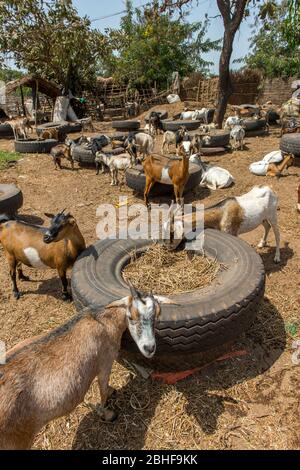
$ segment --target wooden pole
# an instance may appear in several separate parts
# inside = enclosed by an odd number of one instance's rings
[[[38,100],[38,81],[36,78],[36,88],[35,105],[35,128],[37,132],[37,116]]]
[[[26,118],[26,114],[27,115],[25,106],[24,102],[24,98],[23,89],[22,85],[20,85],[21,102],[22,103],[23,113]]]

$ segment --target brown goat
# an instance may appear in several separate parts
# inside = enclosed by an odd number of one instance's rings
[[[56,128],[51,128],[47,129],[44,129],[39,136],[39,140],[46,139],[50,139],[61,140],[61,136],[58,129]]]
[[[184,151],[182,154],[182,158],[177,157],[170,159],[165,165],[162,159],[158,160],[152,155],[148,156],[143,162],[143,167],[146,178],[146,182],[144,192],[144,200],[146,205],[149,206],[149,194],[151,189],[155,182],[159,182],[165,184],[172,184],[174,189],[175,198],[177,203],[181,203],[184,189],[189,177],[189,158]]]
[[[293,155],[289,154],[284,156],[283,161],[279,163],[269,163],[268,165],[268,169],[266,175],[267,176],[277,177],[280,176],[285,169],[293,165],[295,161],[295,157]]]
[[[71,165],[71,169],[74,170],[74,161],[72,155],[72,146],[70,145],[64,144],[62,143],[57,145],[52,148],[50,153],[53,158],[55,169],[60,168],[58,169],[62,169],[61,162],[62,159],[65,159],[69,161]]]
[[[20,280],[29,280],[24,275],[22,269],[22,264],[31,267],[45,269],[49,268],[57,270],[62,283],[62,296],[64,300],[71,300],[71,296],[68,292],[67,270],[71,268],[79,255],[85,248],[85,242],[74,218],[69,214],[64,214],[63,211],[55,216],[52,214],[44,214],[51,219],[51,226],[47,228],[35,225],[28,224],[18,220],[10,220],[4,215],[0,221],[0,241],[3,247],[5,255],[9,265],[9,269],[13,287],[13,293],[16,299],[20,298],[21,294],[17,286],[16,277],[16,271]]]
[[[131,295],[113,303],[95,313],[85,310],[60,327],[47,334],[29,339],[8,351],[5,364],[0,367],[0,449],[27,449],[31,447],[37,433],[52,420],[70,413],[82,402],[93,380],[97,377],[101,400],[101,417],[108,422],[115,420],[118,414],[106,407],[107,400],[114,390],[108,385],[113,363],[117,358],[120,349],[122,336],[127,327],[142,354],[149,359],[154,356],[156,348],[155,333],[155,324],[161,312],[160,303],[175,303],[164,297],[142,294],[130,286]]]

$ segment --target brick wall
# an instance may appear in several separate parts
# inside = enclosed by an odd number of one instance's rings
[[[264,103],[268,101],[272,101],[275,105],[280,105],[290,99],[293,91],[291,87],[292,82],[298,78],[295,77],[285,79],[283,78],[266,79],[263,83],[261,89],[259,93],[259,103]]]

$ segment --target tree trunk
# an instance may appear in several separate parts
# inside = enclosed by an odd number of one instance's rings
[[[225,30],[224,34],[223,45],[220,59],[219,68],[218,102],[217,109],[215,121],[219,128],[222,128],[222,126],[229,98],[233,91],[230,73],[230,60],[232,53],[233,43],[234,39],[234,35],[229,31]]]

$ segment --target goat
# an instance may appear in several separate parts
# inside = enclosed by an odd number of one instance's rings
[[[207,133],[206,134],[210,133],[210,131],[215,129],[216,127],[215,123],[212,123],[208,124],[204,124],[199,127],[199,131],[203,133]]]
[[[195,121],[197,120],[201,120],[205,123],[208,123],[208,117],[207,119],[208,110],[207,108],[203,108],[200,110],[188,111],[186,110],[180,114],[180,120],[191,120]]]
[[[280,262],[280,233],[277,221],[277,215],[278,197],[269,186],[255,186],[247,193],[241,196],[235,197],[229,197],[218,203],[205,209],[201,215],[204,219],[204,228],[210,228],[222,231],[235,236],[252,231],[262,224],[264,228],[264,235],[258,245],[259,249],[267,245],[267,239],[271,226],[275,235],[276,245],[276,250],[274,260],[275,263]],[[182,216],[182,208],[178,207],[163,225],[164,236],[165,240],[169,239],[168,235],[171,228],[171,240],[174,233],[174,227],[176,227],[176,232],[179,229],[178,233],[183,233],[184,218]],[[192,224],[195,224],[197,215],[198,214],[192,213]],[[172,248],[176,248],[183,239],[176,241]]]
[[[170,153],[170,145],[174,144],[176,146],[176,150],[178,148],[179,144],[181,144],[187,134],[187,132],[185,126],[181,126],[176,132],[171,131],[167,131],[164,133],[163,142],[161,150],[162,153],[164,153],[166,145],[167,147],[167,152]]]
[[[55,146],[51,149],[50,153],[53,159],[55,167],[55,169],[60,168],[58,169],[62,169],[61,162],[62,159],[66,159],[70,162],[72,170],[74,170],[74,161],[72,153],[74,147],[75,147],[76,143],[71,140],[67,138],[65,142],[66,143],[62,143]]]
[[[227,130],[231,130],[234,126],[239,125],[240,127],[243,123],[243,119],[236,115],[237,116],[231,116],[227,118],[225,122],[225,126],[224,129]]]
[[[132,167],[132,160],[130,156],[126,153],[115,156],[116,155],[111,155],[105,154],[101,152],[97,152],[95,160],[96,170],[96,175],[100,174],[99,173],[100,167],[103,174],[105,166],[109,169],[111,176],[111,186],[119,185],[118,174],[120,170],[125,172],[128,168]]]
[[[160,116],[160,114],[154,111],[153,111],[150,113],[149,120],[150,129],[151,129],[150,133],[154,135],[159,134],[162,132],[163,132],[163,125]]]
[[[282,137],[284,134],[289,133],[300,133],[300,122],[296,117],[292,117],[290,118],[282,119],[281,126],[280,136]]]
[[[190,151],[190,155],[197,154],[199,154],[201,151],[203,144],[203,139],[201,135],[196,134],[192,137]]]
[[[171,300],[165,297],[142,293],[130,285],[130,295],[114,302],[96,312],[85,309],[61,326],[45,334],[25,340],[7,352],[6,363],[0,366],[0,449],[28,449],[32,446],[35,436],[50,421],[70,413],[83,401],[93,381],[97,377],[101,401],[100,416],[106,422],[113,422],[117,417],[117,413],[107,407],[107,399],[116,391],[109,386],[109,380],[113,363],[118,358],[123,334],[127,328],[143,356],[150,358],[154,356],[156,350],[155,325],[161,313],[161,304],[176,304]]]
[[[10,121],[6,121],[5,124],[7,124],[11,126],[13,131],[15,140],[19,140],[19,138],[26,139],[28,138],[27,131],[29,129],[33,130],[29,118],[25,117],[20,117],[22,118],[12,119]]]
[[[182,202],[182,197],[185,186],[189,176],[189,160],[183,151],[182,159],[178,157],[169,160],[168,164],[164,164],[163,161],[155,159],[153,155],[148,156],[143,163],[143,167],[146,178],[144,193],[144,201],[147,207],[149,207],[149,194],[151,189],[155,182],[159,182],[163,184],[172,184],[174,189],[175,198],[177,203]]]
[[[230,135],[230,137],[233,141],[232,149],[237,150],[239,147],[242,151],[243,150],[244,146],[245,131],[243,127],[239,125],[235,125],[231,130]]]
[[[279,177],[285,169],[293,165],[295,160],[294,156],[290,154],[284,156],[282,161],[278,163],[261,161],[252,163],[249,167],[250,172],[259,176],[266,176]]]
[[[81,132],[93,132],[95,131],[93,123],[93,120],[91,116],[87,118],[80,119],[80,122],[82,126],[82,128]]]
[[[234,184],[234,179],[230,172],[223,168],[203,163],[199,154],[195,154],[190,157],[190,162],[196,164],[201,167],[202,172],[200,184],[201,187],[206,187],[212,190],[214,190],[229,187],[233,182]]]
[[[46,129],[42,130],[42,131],[38,137],[38,140],[48,139],[52,139],[57,140],[61,142],[65,141],[66,137],[66,134],[62,133],[59,129],[55,128],[48,128],[50,129]]]
[[[71,300],[71,296],[68,292],[68,283],[66,275],[68,269],[72,267],[79,254],[85,249],[85,241],[77,225],[76,221],[69,213],[65,214],[63,210],[55,216],[52,214],[44,214],[51,219],[51,224],[49,228],[30,224],[17,220],[11,220],[5,215],[0,217],[0,241],[3,247],[5,255],[9,265],[10,275],[12,281],[14,298],[19,299],[21,294],[17,286],[16,277],[17,271],[19,280],[30,280],[23,273],[22,268],[22,264],[31,267],[45,269],[57,269],[62,285],[62,294],[63,300]]]
[[[146,158],[146,156],[152,153],[154,149],[154,140],[152,136],[145,133],[141,132],[136,134],[130,134],[126,140],[124,146],[126,150],[131,156],[135,161],[137,158],[137,149],[139,152],[142,156],[142,160]]]

